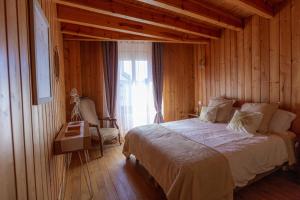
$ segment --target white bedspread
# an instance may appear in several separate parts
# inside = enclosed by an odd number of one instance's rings
[[[205,123],[196,118],[190,119],[160,124],[163,126],[173,131],[181,134],[194,141],[210,147],[220,152],[228,159],[235,186],[241,187],[245,185],[258,174],[268,171],[288,161],[287,147],[283,139],[275,135],[265,135],[245,136],[226,129],[227,124],[215,123]]]

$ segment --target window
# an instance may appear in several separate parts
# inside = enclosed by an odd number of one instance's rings
[[[118,120],[120,124],[121,132],[126,133],[130,129],[136,126],[148,124],[153,123],[155,112],[153,98],[152,64],[152,48],[151,43],[137,42],[119,42],[118,46],[119,64],[119,77],[118,84],[117,107],[117,112]]]

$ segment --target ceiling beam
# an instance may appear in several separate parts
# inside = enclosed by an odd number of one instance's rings
[[[265,18],[269,19],[273,18],[274,14],[273,7],[265,2],[264,0],[229,0],[230,4],[237,6],[247,11]]]
[[[69,31],[61,31],[61,33],[65,36],[78,36],[78,38],[72,38],[64,37],[64,39],[69,40],[87,41],[133,41],[130,39],[131,40],[123,39],[114,39],[98,37],[99,36],[88,35],[80,33]],[[205,44],[203,45],[209,44],[205,41],[201,42],[201,41],[194,42],[188,41],[174,41],[160,40],[150,39],[146,39],[144,40],[140,40],[138,41],[148,42],[152,42],[169,43],[175,43],[192,44]]]
[[[78,36],[87,38],[100,40],[103,41],[112,41],[112,39],[108,38],[107,38],[96,36],[86,34],[70,31],[61,31],[62,34],[70,35],[74,36]]]
[[[196,36],[197,37],[192,37],[191,35],[175,32],[168,29],[164,29],[153,26],[142,24],[144,23],[132,22],[133,21],[118,18],[99,14],[75,8],[63,6],[58,5],[57,9],[58,11],[58,20],[61,22],[95,28],[124,33],[141,36],[153,38],[161,40],[177,41],[186,42],[207,42],[210,40],[205,38]]]
[[[82,36],[70,35],[68,33],[64,33],[66,34],[63,34],[63,40],[67,40],[78,41],[103,41],[103,40],[92,38],[86,36]]]
[[[58,4],[80,9],[101,14],[133,21],[155,26],[168,29],[198,36],[205,37],[212,39],[218,39],[220,36],[220,31],[218,30],[208,28],[204,28],[204,26],[189,22],[175,15],[166,15],[159,12],[154,12],[153,10],[135,6],[129,2],[126,4],[123,0],[119,1],[118,0],[112,1],[86,0],[57,0],[56,3]]]
[[[176,4],[169,0],[134,0],[137,2],[143,3],[143,4],[165,10],[172,13],[176,13],[177,15],[192,18],[192,19],[201,21],[217,26],[237,31],[241,31],[243,28],[243,20],[239,18],[233,16],[219,9],[213,8],[202,3],[197,1],[197,3],[190,1],[180,0],[182,1],[176,1]]]
[[[77,25],[73,24],[63,23],[61,23],[61,31],[64,32],[73,32],[84,35],[95,36],[99,38],[107,39],[112,40],[157,40],[158,42],[158,39],[136,35],[129,34],[125,33],[118,32],[107,30],[90,27]]]

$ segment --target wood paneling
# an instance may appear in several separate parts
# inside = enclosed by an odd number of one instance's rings
[[[81,96],[86,96],[90,98],[95,102],[96,106],[96,110],[99,117],[103,117],[104,80],[103,73],[103,66],[102,51],[101,42],[96,42],[64,41],[64,52],[65,69],[66,91],[67,117],[67,119],[70,119],[70,114],[73,108],[70,104],[70,100],[69,95],[72,88],[76,88]]]
[[[289,1],[274,18],[270,20],[254,16],[245,20],[245,27],[243,31],[239,32],[233,32],[228,30],[224,30],[220,40],[211,41],[209,54],[205,69],[205,78],[201,77],[201,84],[206,86],[206,90],[202,90],[202,95],[195,97],[207,103],[210,97],[215,96],[215,91],[221,90],[221,95],[231,98],[238,99],[240,103],[245,101],[250,102],[280,102],[281,107],[285,109],[291,110],[299,116],[294,124],[294,130],[300,133],[299,121],[300,117],[300,97],[299,93],[300,81],[300,63],[299,59],[300,55],[300,30],[299,26],[300,16],[298,12],[300,5],[299,1]],[[220,66],[221,73],[218,73],[218,66]],[[221,84],[215,84],[221,79]],[[224,90],[223,85],[225,85],[225,93]],[[221,48],[214,48],[217,46]],[[220,58],[216,55],[220,55]]]
[[[28,1],[20,0],[1,0],[0,3],[0,110],[0,124],[1,128],[0,141],[0,174],[1,178],[0,189],[0,193],[1,199],[58,199],[62,182],[64,167],[63,156],[54,157],[52,151],[52,142],[57,132],[65,121],[64,67],[61,58],[60,63],[60,71],[61,75],[59,81],[52,75],[53,100],[49,103],[37,106],[32,106],[31,92],[31,75],[28,26],[29,28],[28,13]],[[60,28],[56,18],[56,10],[54,2],[50,0],[40,0],[41,5],[48,19],[50,26],[50,35],[51,41],[50,48],[51,58],[53,58],[52,49],[57,45],[62,59],[62,36],[58,31]],[[51,67],[51,73],[53,74],[53,67]],[[54,62],[51,59],[51,66]]]
[[[186,117],[188,113],[193,112],[194,108],[194,74],[194,57],[193,55],[194,49],[193,45],[179,44],[164,44],[164,77],[163,100],[164,117],[166,121],[177,120],[181,119]]]
[[[291,39],[292,47],[291,45],[292,53],[292,67],[291,69],[292,73],[291,84],[292,88],[291,89],[292,93],[291,100],[291,107],[293,111],[299,115],[300,115],[300,11],[299,13],[300,5],[300,1],[294,0],[293,0],[291,6],[291,21],[292,21],[291,25],[292,25],[291,29],[292,35]],[[295,121],[293,125],[294,130],[300,130],[300,117],[298,117]]]
[[[194,45],[194,78],[195,84],[194,89],[195,87],[194,97],[195,107],[198,105],[199,101],[204,101],[200,103],[206,104],[206,90],[205,71],[205,46],[199,45]],[[199,96],[201,96],[204,98],[200,98],[199,100]]]

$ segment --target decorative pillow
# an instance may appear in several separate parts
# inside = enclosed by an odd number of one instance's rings
[[[235,100],[231,100],[220,97],[215,97],[210,99],[209,104],[208,106],[215,107],[215,106],[218,107],[218,111],[216,119],[217,122],[228,122],[228,121],[230,117],[230,113],[232,109],[233,105],[235,102]]]
[[[231,120],[237,110],[240,111],[241,108],[239,107],[232,107],[229,117],[229,122]]]
[[[244,112],[237,110],[234,115],[230,122],[227,126],[227,129],[230,130],[244,134],[255,134],[259,127],[261,123],[263,118],[263,114],[258,112]]]
[[[215,122],[217,116],[218,108],[219,107],[209,107],[209,106],[207,107],[203,106],[201,110],[200,117],[199,117],[201,121],[210,122]]]
[[[280,109],[278,109],[274,114],[272,118],[270,123],[269,130],[273,132],[280,133],[285,132],[289,130],[294,119],[296,118],[296,114]]]
[[[242,105],[241,111],[246,112],[259,112],[263,114],[263,119],[257,132],[264,133],[268,132],[270,123],[271,120],[273,115],[278,108],[278,104],[259,103],[246,103]]]

